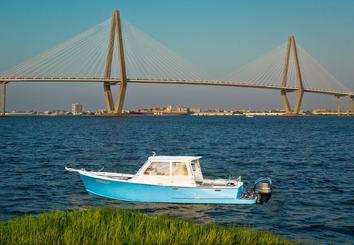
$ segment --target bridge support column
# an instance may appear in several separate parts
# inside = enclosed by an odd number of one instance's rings
[[[117,40],[119,55],[120,75],[121,79],[119,92],[117,97],[116,100],[115,109],[115,113],[120,116],[123,112],[123,108],[125,99],[125,97],[127,86],[126,69],[124,56],[123,39],[121,25],[120,15],[118,11],[117,10],[114,14],[117,23],[116,26],[117,36]]]
[[[282,87],[286,87],[287,86],[288,70],[290,54],[290,51],[292,42],[291,37],[288,37],[288,40],[286,52],[284,65],[282,79],[282,84],[281,82]],[[291,114],[291,109],[288,98],[286,90],[281,90],[281,97],[283,106],[283,110],[284,108],[286,114]]]
[[[342,100],[341,96],[337,96],[337,114],[338,116],[341,115],[342,109]]]
[[[286,91],[281,91],[281,96],[283,107],[285,111],[286,114],[291,114],[291,109],[290,105]]]
[[[346,113],[349,117],[350,113],[350,104],[351,100],[350,96],[346,96]]]
[[[299,115],[301,109],[302,101],[304,93],[304,91],[300,89],[299,89],[297,93],[296,103],[295,106],[294,110],[294,114]]]
[[[110,83],[106,82],[104,82],[104,91],[105,95],[106,109],[108,113],[112,113],[114,109],[114,106],[113,101],[111,88]]]
[[[123,40],[121,24],[120,15],[119,11],[114,11],[112,17],[110,33],[106,63],[105,72],[104,76],[107,80],[104,84],[104,89],[106,105],[108,115],[113,116],[120,116],[122,115],[125,97],[127,85],[126,70],[124,56]],[[118,58],[120,73],[120,86],[115,103],[112,96],[111,88],[111,84],[109,80],[111,78],[113,58],[115,39],[115,35],[117,35],[117,43],[119,56]]]
[[[1,115],[4,116],[6,115],[6,91],[7,93],[6,88],[7,82],[5,81],[3,81],[3,87],[2,91],[3,89],[2,98],[2,111]]]
[[[294,110],[294,114],[298,115],[300,113],[304,91],[302,76],[299,63],[297,48],[295,38],[294,36],[291,36],[291,38],[293,46],[294,55],[296,71],[297,82],[298,84],[298,89],[296,102]]]
[[[115,31],[116,22],[113,14],[111,22],[111,26],[109,39],[107,53],[105,70],[104,77],[108,79],[111,78],[111,74],[113,58],[114,45]],[[110,82],[106,81],[108,82],[104,82],[104,90],[106,106],[107,113],[109,114],[113,113],[114,109],[114,105],[112,95],[111,86]]]

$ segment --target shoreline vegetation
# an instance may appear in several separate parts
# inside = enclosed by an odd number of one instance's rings
[[[92,209],[77,211],[56,211],[43,213],[37,216],[29,215],[21,216],[5,222],[0,222],[0,244],[296,244],[270,232],[256,230],[251,228],[231,227],[225,227],[214,225],[209,225],[193,224],[192,222],[180,220],[166,216],[147,215],[137,211],[108,208],[94,208]]]

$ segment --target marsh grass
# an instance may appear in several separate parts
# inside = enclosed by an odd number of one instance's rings
[[[136,211],[126,210],[120,210],[109,208],[98,208],[81,211],[58,211],[41,214],[37,216],[26,215],[9,221],[0,223],[0,244],[204,244],[293,244],[292,242],[282,239],[276,235],[268,232],[263,232],[248,228],[229,228],[212,225],[198,225],[191,222],[183,221],[165,216],[159,216],[147,215]]]

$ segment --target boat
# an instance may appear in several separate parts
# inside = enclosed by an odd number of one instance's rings
[[[78,172],[87,192],[92,195],[107,198],[131,202],[181,203],[216,204],[254,204],[258,203],[262,204],[268,202],[272,194],[272,182],[270,178],[266,177],[259,178],[255,183],[253,190],[246,190],[240,176],[239,178],[220,179],[205,179],[201,170],[201,156],[158,156],[154,155],[149,157],[136,174],[129,174],[98,171],[88,171],[84,169],[77,169],[65,167],[67,171]]]

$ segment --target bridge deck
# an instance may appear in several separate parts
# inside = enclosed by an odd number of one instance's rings
[[[299,89],[295,87],[285,87],[280,85],[272,84],[252,84],[243,82],[233,81],[211,80],[183,80],[161,79],[127,79],[128,83],[155,84],[165,84],[188,85],[194,85],[215,86],[234,87],[251,88],[268,89],[277,90],[281,90],[289,92],[293,92]],[[120,79],[110,78],[112,79],[98,78],[63,78],[57,77],[59,78],[0,78],[0,81],[13,82],[89,82],[93,83],[102,82],[108,82],[114,84],[120,83]],[[354,93],[350,91],[340,91],[330,90],[315,88],[305,88],[304,92],[310,93],[325,94],[337,96],[347,96],[354,97]]]

